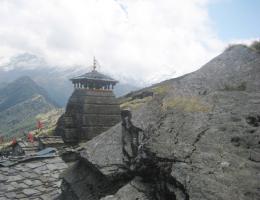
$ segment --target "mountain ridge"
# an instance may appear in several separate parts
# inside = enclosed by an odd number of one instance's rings
[[[14,82],[7,84],[5,87],[0,89],[0,98],[2,99],[0,105],[0,112],[13,106],[29,98],[33,95],[35,94],[39,94],[41,95],[48,101],[52,104],[56,106],[57,106],[57,104],[51,100],[47,93],[43,88],[38,86],[30,77],[26,76],[22,76],[14,81]]]
[[[57,104],[50,98],[48,94],[43,88],[39,86],[31,79],[27,75],[19,78],[13,82],[8,84],[4,87],[0,89],[0,132],[4,135],[9,137],[12,135],[18,135],[23,133],[23,131],[29,131],[34,129],[36,122],[35,117],[39,114],[48,112],[52,110],[57,109]]]

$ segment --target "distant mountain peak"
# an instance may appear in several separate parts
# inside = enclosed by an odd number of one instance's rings
[[[29,76],[22,76],[4,87],[0,89],[0,112],[9,108],[21,102],[23,102],[31,98],[36,95],[40,95],[44,97],[48,103],[52,104],[52,105],[56,106],[55,102],[51,100],[47,92],[30,78]]]
[[[36,84],[29,76],[23,76],[19,77],[19,78],[14,81],[16,82],[30,83]]]
[[[15,68],[22,68],[31,69],[36,67],[41,66],[47,65],[46,61],[42,57],[29,53],[21,53],[23,54],[19,54],[11,58],[10,59],[10,60],[6,65],[2,66],[6,71],[11,70]]]

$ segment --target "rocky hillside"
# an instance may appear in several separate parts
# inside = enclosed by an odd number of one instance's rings
[[[57,108],[56,107],[56,103],[51,100],[48,95],[47,92],[28,77],[22,77],[0,89],[0,132],[4,135],[11,137],[13,135],[21,134],[25,131],[28,131],[35,128],[36,120],[36,116],[41,113],[45,113]]]
[[[179,78],[166,81],[148,88],[130,94],[122,99],[122,108],[131,108],[132,116],[123,114],[124,123],[117,125],[83,145],[83,149],[80,153],[81,158],[63,177],[63,199],[117,200],[121,199],[128,200],[138,199],[183,200],[253,200],[260,199],[260,113],[260,54],[245,46],[238,45],[228,49],[195,72]],[[143,135],[137,149],[133,144],[137,142],[130,138]]]

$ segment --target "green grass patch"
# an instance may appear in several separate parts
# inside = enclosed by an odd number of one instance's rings
[[[247,86],[246,82],[243,82],[237,85],[230,85],[226,84],[224,85],[224,89],[222,90],[227,91],[245,91],[247,87]]]
[[[162,105],[163,110],[174,109],[180,109],[186,112],[209,112],[211,108],[211,106],[207,105],[208,104],[202,102],[198,97],[188,97],[178,96],[180,97],[169,98],[164,100],[163,103],[163,107]]]
[[[125,102],[120,105],[120,108],[123,109],[129,109],[134,110],[139,108],[139,107],[152,100],[152,97],[150,96],[148,97],[146,97],[142,99],[136,99],[128,101]]]
[[[153,88],[152,87],[152,91],[156,94],[164,95],[165,94],[170,90],[171,90],[171,86],[169,85],[159,85],[161,86],[157,86]]]

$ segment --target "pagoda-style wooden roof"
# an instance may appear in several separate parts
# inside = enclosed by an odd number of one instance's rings
[[[115,80],[108,76],[98,72],[98,71],[94,69],[90,72],[83,75],[72,78],[70,80],[74,82],[75,81],[85,80],[96,81],[108,82],[112,83],[116,83],[119,82]]]

